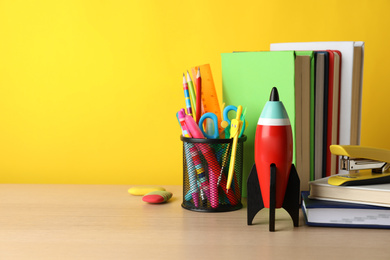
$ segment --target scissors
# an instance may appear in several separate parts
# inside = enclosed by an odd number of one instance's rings
[[[223,120],[221,124],[222,127],[225,128],[225,137],[228,138],[230,137],[230,129],[231,121],[228,116],[228,115],[230,111],[234,111],[237,112],[237,107],[232,105],[228,105],[230,106],[225,107],[223,111]],[[242,136],[247,124],[246,119],[245,121],[246,109],[245,107],[241,115],[240,120],[243,121],[243,125],[240,132],[239,137],[241,137]]]
[[[218,128],[218,118],[214,113],[210,112],[203,114],[199,121],[199,127],[201,131],[206,138],[212,139],[216,139],[219,137]],[[207,118],[211,119],[212,123],[213,123],[214,133],[210,134],[211,133],[206,133],[204,130],[203,124],[205,119],[207,119]],[[207,125],[208,129],[213,128],[208,126]],[[207,132],[209,132],[208,130]]]

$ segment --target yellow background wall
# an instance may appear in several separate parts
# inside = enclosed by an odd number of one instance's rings
[[[81,183],[134,184],[182,184],[182,152],[179,126],[174,114],[185,105],[182,84],[182,73],[193,66],[209,63],[213,71],[220,101],[222,97],[220,54],[224,52],[268,50],[272,42],[365,40],[365,53],[362,128],[362,144],[390,149],[388,134],[390,124],[387,101],[390,94],[389,52],[390,0],[368,1],[310,1],[211,1],[207,0],[189,1],[129,1],[112,1],[72,0],[64,1],[38,0],[32,1],[8,0],[0,3],[0,183]]]

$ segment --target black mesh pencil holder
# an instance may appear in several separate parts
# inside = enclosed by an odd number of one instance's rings
[[[203,139],[187,138],[180,136],[183,143],[183,200],[182,207],[189,210],[203,212],[220,212],[237,210],[242,208],[241,200],[242,186],[243,156],[243,145],[247,138],[243,136],[239,138],[237,143],[235,161],[232,182],[229,190],[227,191],[226,187],[228,180],[228,175],[233,143],[231,139]]]

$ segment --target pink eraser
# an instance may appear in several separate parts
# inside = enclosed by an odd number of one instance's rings
[[[172,196],[172,193],[167,191],[152,191],[154,192],[147,193],[147,194],[143,196],[142,200],[149,203],[155,204],[167,202]]]

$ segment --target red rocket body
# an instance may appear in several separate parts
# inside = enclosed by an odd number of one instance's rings
[[[270,166],[275,163],[276,169],[276,208],[281,208],[283,203],[291,169],[293,156],[293,141],[291,125],[286,111],[283,104],[279,99],[276,91],[277,98],[271,96],[270,101],[267,102],[262,112],[257,125],[255,140],[255,162],[259,183],[264,205],[264,207],[269,208],[270,206]]]

